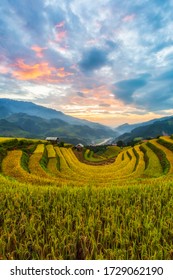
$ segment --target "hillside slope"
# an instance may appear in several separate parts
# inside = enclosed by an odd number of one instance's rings
[[[100,138],[101,139],[107,136],[107,132],[101,127],[92,128],[86,125],[73,125],[63,121],[59,119],[49,119],[51,120],[40,118],[41,117],[32,116],[22,113],[17,113],[19,114],[14,114],[10,116],[5,119],[0,119],[0,135],[3,136],[27,137],[32,138],[39,138],[43,139],[48,136],[56,136],[63,140],[68,141],[76,145],[80,140],[84,144],[91,143],[91,142]]]
[[[35,104],[31,102],[20,101],[2,98],[1,100],[0,98],[0,118],[5,118],[13,114],[20,113],[24,113],[31,116],[35,116],[43,118],[48,120],[53,119],[58,119],[66,122],[70,124],[79,125],[86,125],[93,128],[98,128],[96,127],[103,128],[108,131],[112,130],[109,127],[96,123],[81,119],[75,118],[71,116],[65,114],[60,111]]]
[[[132,124],[125,123],[115,128],[115,131],[120,134],[129,133],[133,130],[139,127],[150,125],[151,125],[156,122],[159,121],[164,121],[172,117],[173,116],[170,116],[161,118],[157,119],[153,119],[145,122],[140,123],[136,123]]]
[[[125,133],[116,138],[115,139],[113,142],[118,142],[116,141],[121,140],[127,143],[135,139],[136,138],[140,137],[144,139],[152,137],[150,138],[152,138],[163,135],[168,135],[173,134],[173,117],[169,117],[164,120],[159,120],[154,122],[154,123],[147,125],[138,127],[134,129],[129,133]]]
[[[94,141],[99,139],[103,139],[116,136],[116,133],[110,128],[106,126],[96,123],[71,117],[59,111],[34,104],[35,103],[29,102],[19,101],[7,99],[0,99],[0,120],[1,118],[0,127],[0,134],[3,136],[34,137],[38,137],[42,139],[47,136],[57,136],[67,140],[68,141],[76,142],[81,141],[85,143],[90,143]],[[9,125],[5,126],[5,121],[7,121]]]

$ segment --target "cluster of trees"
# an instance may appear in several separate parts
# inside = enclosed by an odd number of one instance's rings
[[[117,141],[117,143],[116,143],[118,147],[122,147],[120,148],[127,146],[132,146],[132,147],[136,145],[136,144],[140,144],[142,139],[143,138],[140,137],[136,138],[132,140],[127,142],[127,143],[121,140]]]
[[[133,140],[127,142],[121,141],[123,140],[118,140],[116,144],[118,145],[116,146],[123,148],[121,147],[132,146],[132,147],[138,144],[141,144],[143,139],[142,137],[136,137],[138,138],[134,138]],[[153,137],[147,137],[146,140],[150,140],[154,138]],[[159,138],[161,136],[159,135],[155,138]],[[173,140],[173,137],[172,138]]]

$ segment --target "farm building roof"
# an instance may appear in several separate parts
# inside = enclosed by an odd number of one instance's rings
[[[77,147],[84,147],[84,145],[80,143],[75,146]]]
[[[51,141],[56,141],[60,138],[56,137],[46,137],[46,140]]]

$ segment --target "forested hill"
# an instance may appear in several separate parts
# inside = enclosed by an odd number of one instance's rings
[[[173,117],[169,117],[168,119],[155,121],[154,123],[148,125],[142,126],[140,126],[134,129],[129,133],[125,133],[116,138],[113,142],[118,142],[116,141],[121,140],[127,143],[135,139],[136,138],[140,137],[143,139],[152,138],[163,135],[169,135],[173,134]]]
[[[42,139],[48,136],[56,136],[66,140],[67,141],[75,143],[81,141],[85,144],[90,143],[99,139],[101,140],[107,138],[112,137],[116,137],[116,132],[110,128],[106,126],[96,123],[85,120],[81,120],[64,114],[64,113],[29,102],[18,101],[7,99],[0,99],[0,136],[6,136],[40,138]]]

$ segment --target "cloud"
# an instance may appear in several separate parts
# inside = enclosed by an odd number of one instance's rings
[[[63,78],[64,77],[73,76],[73,74],[74,73],[65,71],[64,67],[58,69],[55,71],[57,71],[56,75],[59,77]]]
[[[138,97],[136,100],[136,104],[140,107],[144,108],[149,111],[152,112],[157,112],[161,110],[165,110],[172,109],[173,105],[173,98],[172,94],[173,82],[170,82],[169,85],[164,83],[156,86],[154,85],[151,89],[147,89],[147,91],[142,93]]]
[[[9,9],[13,12],[11,13],[16,16],[19,19],[22,24],[23,28],[27,31],[27,30],[31,32],[34,37],[36,36],[40,36],[40,34],[44,35],[43,32],[45,25],[46,20],[44,11],[44,1],[40,0],[34,1],[35,0],[30,0],[29,5],[28,5],[27,1],[22,1],[18,0],[12,1],[14,0],[10,0],[8,1],[9,5]]]
[[[134,20],[135,16],[135,14],[131,14],[124,16],[122,20],[124,22],[130,22]]]
[[[158,74],[157,75],[157,71],[154,76],[149,75],[148,73],[140,75],[138,78],[126,80],[123,80],[114,84],[113,92],[114,96],[124,102],[124,104],[132,105],[139,109],[151,112],[158,112],[161,110],[167,110],[172,109],[173,103],[173,97],[172,93],[173,83],[173,72],[170,68],[169,70]]]
[[[109,48],[113,50],[113,49],[117,49],[119,46],[119,44],[118,43],[111,40],[106,40],[106,43]]]
[[[65,41],[64,40],[67,38],[67,30],[65,28],[65,21],[62,21],[58,23],[55,25],[55,42],[61,43]]]
[[[84,1],[72,0],[57,1],[53,0],[33,0],[29,1],[23,0],[2,0],[0,12],[0,93],[9,96],[26,96],[34,101],[41,102],[47,96],[46,102],[47,106],[57,103],[60,109],[65,108],[73,101],[79,107],[96,104],[100,110],[110,111],[115,104],[120,107],[124,115],[130,110],[130,114],[143,111],[169,110],[173,105],[172,101],[173,75],[172,65],[173,61],[173,43],[172,34],[173,26],[172,17],[173,1],[153,0],[142,0],[126,1],[125,6],[123,1],[115,0]],[[34,95],[29,95],[29,89],[34,88]],[[52,98],[46,95],[51,88]],[[149,73],[148,76],[140,73]]]
[[[158,81],[166,81],[171,80],[172,82],[173,78],[173,69],[169,69],[169,70],[162,73],[155,79]]]
[[[48,49],[46,48],[42,48],[36,45],[32,46],[31,49],[35,52],[37,57],[41,58],[44,56],[44,52],[43,54],[44,50]]]
[[[79,97],[86,98],[85,94],[82,92],[77,92],[77,94]]]
[[[44,82],[49,81],[55,81],[59,82],[61,81],[56,78],[62,78],[67,77],[73,75],[73,73],[65,71],[65,69],[63,68],[56,68],[52,66],[50,66],[48,62],[44,62],[31,65],[25,63],[24,60],[20,59],[18,59],[15,64],[15,70],[12,71],[12,76],[20,80],[44,80]]]
[[[65,40],[66,36],[67,38],[67,33],[64,29],[63,31],[59,31],[56,33],[56,37],[55,41],[58,42],[63,42],[61,41]]]
[[[61,28],[65,26],[65,21],[62,21],[58,23],[54,26],[57,28]]]
[[[147,110],[153,111],[167,110],[172,109],[173,105],[173,96],[172,92],[173,86],[173,70],[169,68],[169,70],[163,72],[155,75],[155,76],[151,78],[147,86],[143,89],[141,89],[141,93],[136,96],[135,97],[135,101],[136,105],[144,108]]]
[[[98,107],[111,107],[111,105],[110,104],[102,103],[98,105],[100,106]]]
[[[18,59],[20,60],[17,60],[16,65],[17,70],[13,71],[13,76],[20,80],[34,80],[43,76],[49,76],[51,73],[53,69],[51,68],[49,68],[49,66],[47,62],[38,64],[30,65],[26,64],[22,59]]]
[[[85,51],[82,56],[82,60],[79,62],[79,66],[82,71],[86,71],[86,72],[95,70],[100,68],[107,64],[108,64],[108,60],[107,55],[108,55],[107,51],[95,48],[92,48],[92,49]]]
[[[8,67],[4,65],[0,65],[0,74],[7,74],[9,72],[9,68]]]
[[[117,98],[121,100],[125,103],[128,104],[133,103],[134,99],[133,98],[133,94],[139,89],[143,87],[147,84],[147,82],[145,78],[136,78],[138,79],[134,79],[124,80],[120,81],[114,84],[114,89],[113,93],[115,96]]]
[[[14,80],[11,76],[10,79],[8,75],[6,76],[0,76],[0,94],[1,98],[6,98],[23,99],[30,100],[34,97],[30,94],[32,93],[27,91],[24,89],[24,87],[26,84],[26,82],[25,81],[21,81],[21,83],[15,79]]]

